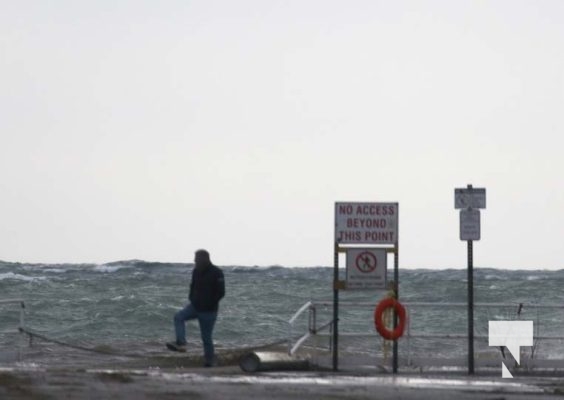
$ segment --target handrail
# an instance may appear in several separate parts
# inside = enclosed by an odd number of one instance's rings
[[[324,324],[317,328],[314,328],[313,333],[316,334],[321,331],[332,326],[334,321],[335,320],[330,320],[330,321]]]
[[[311,301],[308,301],[292,316],[288,322],[289,335],[288,336],[288,354],[292,355],[297,349],[296,345],[292,346],[291,342],[293,335],[293,325],[295,321],[301,314],[307,310],[310,310],[313,305]],[[304,336],[308,336],[304,339],[303,337],[298,340],[300,346],[308,337],[309,339],[311,329],[308,329],[308,333]]]
[[[288,341],[288,351],[290,355],[296,352],[303,343],[310,338],[315,337],[324,337],[331,336],[332,332],[328,334],[320,332],[331,327],[333,323],[332,320],[317,327],[315,315],[317,307],[330,306],[334,303],[330,301],[307,301],[294,315],[289,321],[290,329],[290,335]],[[507,303],[474,303],[475,307],[495,308],[496,307],[519,307],[526,311],[527,308],[536,310],[538,319],[538,313],[540,309],[564,309],[564,304],[541,304],[514,302]],[[310,310],[310,317],[308,331],[296,341],[292,347],[292,325],[299,316],[307,310]],[[463,339],[468,337],[464,334],[420,334],[412,335],[408,327],[407,337],[408,339],[408,359],[410,359],[410,339]],[[439,302],[404,302],[404,306],[413,308],[424,307],[467,307],[467,303],[457,302],[447,302],[443,303]],[[343,301],[339,303],[343,306],[370,307],[375,307],[376,303],[372,302],[351,302]],[[356,333],[348,332],[341,332],[339,336],[362,337],[373,337],[375,333],[370,334],[363,332]],[[537,326],[537,331],[536,340],[563,340],[564,336],[539,335]],[[476,340],[488,339],[488,336],[482,335],[473,335]]]
[[[481,303],[474,303],[474,307],[510,307],[521,306],[524,308],[528,307],[532,308],[547,309],[559,309],[564,308],[564,304],[560,305],[554,304],[546,304],[524,303],[517,302],[513,303]],[[467,303],[451,302],[402,302],[404,306],[408,307],[412,306],[423,307],[449,306],[456,307],[468,307]],[[340,305],[359,306],[376,306],[376,303],[370,302],[352,302],[340,301]],[[331,306],[333,303],[329,301],[312,302],[314,306]]]
[[[306,310],[314,304],[310,301],[309,301],[303,305],[294,315],[288,322],[289,324],[293,324],[296,319]]]
[[[479,303],[474,303],[474,307],[516,307],[520,306],[524,308],[549,309],[559,309],[564,308],[564,304],[560,305],[552,304],[545,304],[523,303],[518,302],[512,303],[481,303],[477,302]],[[408,302],[403,304],[406,306],[429,307],[443,306],[462,307],[466,307],[469,305],[466,303],[443,303],[421,302]]]
[[[302,336],[294,345],[289,351],[289,355],[293,355],[302,344],[313,335],[311,332],[308,332]]]

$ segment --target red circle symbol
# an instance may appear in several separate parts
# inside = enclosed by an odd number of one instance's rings
[[[355,262],[355,265],[358,270],[363,273],[369,273],[375,270],[377,266],[377,261],[376,257],[373,253],[368,251],[364,251],[357,255]]]

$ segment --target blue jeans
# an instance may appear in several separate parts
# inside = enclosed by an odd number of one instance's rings
[[[176,343],[182,345],[186,344],[186,340],[185,321],[194,319],[198,319],[204,351],[204,356],[206,364],[212,364],[214,360],[214,347],[212,338],[212,334],[216,319],[217,319],[217,312],[198,312],[190,303],[186,307],[179,311],[174,316],[174,322],[176,337]]]

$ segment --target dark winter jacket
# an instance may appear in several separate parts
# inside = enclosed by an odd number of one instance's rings
[[[219,301],[225,296],[225,289],[224,276],[222,270],[209,262],[208,266],[196,267],[193,269],[190,287],[189,299],[194,308],[198,311],[203,312],[217,312]]]

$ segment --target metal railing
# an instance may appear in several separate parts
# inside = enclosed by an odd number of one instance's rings
[[[302,306],[292,317],[288,322],[289,329],[288,344],[288,354],[293,355],[303,344],[306,341],[314,334],[311,329],[312,323],[315,327],[315,316],[316,314],[315,307],[311,301],[309,301]],[[291,341],[294,336],[294,324],[296,321],[305,311],[309,311],[308,316],[308,331],[302,336],[298,339],[294,345],[292,345]]]
[[[305,342],[312,338],[325,337],[332,337],[333,320],[330,320],[318,326],[317,322],[318,316],[317,308],[332,306],[332,302],[324,301],[317,302],[309,301],[296,312],[288,322],[289,327],[288,352],[291,355],[295,354]],[[419,302],[407,302],[403,304],[408,311],[408,318],[405,335],[401,340],[406,342],[407,350],[406,365],[412,365],[412,341],[419,339],[467,339],[467,334],[447,333],[413,333],[411,320],[417,317],[416,309],[421,308],[459,308],[463,309],[467,308],[467,303],[441,303]],[[529,311],[533,310],[535,314],[534,318],[526,317],[534,320],[535,333],[534,337],[535,343],[540,340],[564,340],[564,336],[541,334],[541,311],[552,310],[564,310],[564,305],[560,305],[521,303],[475,303],[473,307],[489,309],[494,308],[500,309],[517,308]],[[296,320],[307,311],[309,312],[308,317],[307,331],[292,343]],[[380,338],[376,332],[346,332],[339,333],[339,336],[361,338],[369,337]],[[362,307],[373,309],[376,304],[365,302],[341,302],[341,307]],[[482,334],[475,334],[474,339],[479,340],[487,340],[489,336]],[[543,363],[536,359],[536,365],[542,365]],[[315,347],[317,349],[317,340]]]

